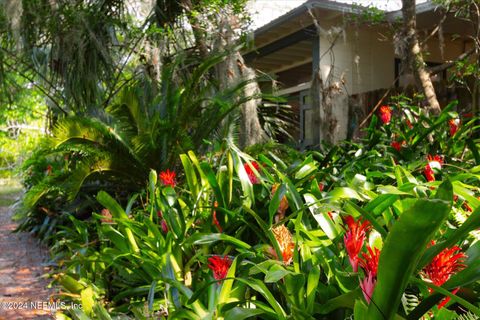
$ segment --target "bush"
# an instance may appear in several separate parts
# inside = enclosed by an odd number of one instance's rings
[[[180,155],[181,171],[150,172],[148,185],[122,206],[103,190],[95,197],[102,207],[90,218],[82,221],[70,216],[70,223],[54,236],[53,251],[61,265],[55,276],[69,298],[78,297],[84,310],[71,310],[70,315],[106,318],[127,315],[137,318],[201,319],[214,318],[237,319],[344,319],[352,315],[357,319],[377,319],[433,317],[452,320],[464,313],[479,314],[478,281],[480,277],[478,253],[480,218],[478,194],[478,158],[475,118],[458,123],[452,104],[437,118],[429,119],[417,109],[402,102],[389,108],[382,108],[379,117],[375,115],[362,142],[345,142],[324,152],[312,151],[286,161],[267,149],[253,158],[230,144],[199,157],[192,152]]]

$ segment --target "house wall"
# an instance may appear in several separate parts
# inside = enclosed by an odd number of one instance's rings
[[[333,77],[334,82],[344,80],[342,85],[349,95],[370,91],[381,88],[386,88],[391,86],[394,80],[395,71],[394,58],[394,48],[391,40],[374,28],[366,29],[361,29],[347,28],[345,32],[339,37],[331,50],[332,54],[328,53],[331,43],[325,36],[321,36],[320,50],[322,58],[321,63],[322,78],[325,80],[328,73],[333,65],[334,70]]]

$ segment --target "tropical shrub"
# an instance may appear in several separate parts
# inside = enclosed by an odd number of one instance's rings
[[[479,266],[478,229],[480,225],[476,128],[476,119],[459,121],[452,104],[437,118],[431,119],[403,101],[381,109],[378,117],[374,116],[364,141],[343,143],[324,152],[312,151],[286,162],[273,152],[258,153],[254,158],[242,152],[227,141],[220,149],[198,156],[190,151],[179,156],[182,166],[159,174],[152,170],[145,190],[136,194],[123,206],[102,190],[95,199],[102,205],[91,218],[82,222],[70,215],[72,226],[64,226],[53,249],[57,260],[62,263],[54,278],[66,289],[65,297],[83,302],[83,310],[71,310],[70,315],[77,318],[84,316],[107,318],[129,315],[136,318],[203,319],[214,318],[237,319],[344,319],[352,316],[356,319],[409,319],[428,318],[450,319],[480,315],[478,294]]]
[[[185,68],[187,61],[179,58],[174,63],[164,66],[159,88],[147,78],[140,78],[124,88],[105,110],[97,110],[91,114],[69,116],[58,120],[51,137],[47,138],[23,168],[25,185],[28,190],[23,200],[18,216],[22,221],[20,229],[37,231],[39,225],[48,224],[52,227],[47,234],[38,234],[44,238],[56,230],[52,225],[52,218],[58,224],[70,223],[68,216],[73,212],[78,219],[89,215],[96,205],[91,200],[99,190],[105,190],[115,195],[117,199],[126,200],[129,195],[142,188],[147,180],[150,169],[161,170],[168,165],[174,168],[180,166],[179,155],[191,149],[202,153],[212,147],[210,141],[233,140],[237,131],[236,116],[239,106],[246,101],[255,97],[244,97],[241,89],[249,82],[241,82],[233,86],[221,89],[209,76],[213,67],[222,61],[225,55],[219,55],[207,59],[194,67]],[[265,112],[264,123],[271,123],[272,133],[279,132],[287,120],[280,118],[276,120],[271,109]],[[280,111],[289,108],[279,106]],[[287,111],[281,111],[284,118]]]

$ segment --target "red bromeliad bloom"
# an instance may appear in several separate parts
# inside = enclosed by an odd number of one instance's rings
[[[160,172],[159,177],[163,185],[166,186],[168,185],[172,187],[172,188],[175,187],[176,183],[175,177],[176,179],[176,173],[168,169],[165,171]]]
[[[344,236],[344,242],[347,253],[354,272],[358,271],[359,254],[363,246],[365,239],[366,235],[366,231],[370,230],[370,225],[368,221],[363,221],[363,223],[361,218],[356,221],[354,219],[352,216],[345,217],[345,222],[347,225],[347,230]]]
[[[461,249],[457,246],[452,246],[454,247],[444,249],[438,255],[433,258],[429,265],[426,266],[423,270],[425,277],[429,279],[434,285],[439,286],[443,285],[451,276],[465,267],[466,266],[462,263],[467,256],[462,252],[460,252]],[[439,308],[443,307],[451,299],[447,296],[438,306]],[[434,245],[435,241],[432,240],[430,245]],[[455,294],[458,290],[458,288],[451,293]],[[434,291],[429,288],[430,294]]]
[[[168,233],[169,229],[167,224],[165,220],[163,218],[161,221],[161,229],[164,234]]]
[[[430,182],[435,181],[435,177],[434,172],[428,163],[425,167],[424,172],[424,174],[428,182]]]
[[[392,141],[391,143],[391,147],[392,147],[398,151],[399,152],[400,152],[402,144],[400,142],[396,141]]]
[[[209,262],[208,268],[212,270],[213,271],[213,275],[216,280],[223,280],[226,276],[232,262],[232,260],[227,256],[222,257],[217,255],[212,257],[208,258],[208,262]]]
[[[411,128],[412,130],[413,126],[410,120],[408,119],[406,119],[406,124],[410,130]]]
[[[383,124],[389,124],[391,120],[391,110],[389,106],[382,106],[379,108],[379,112],[380,118]]]
[[[250,181],[253,184],[259,184],[260,182],[259,178],[257,176],[251,167],[253,167],[258,173],[260,167],[258,163],[255,161],[248,163],[244,163],[244,165],[245,171],[246,171]]]
[[[435,180],[435,173],[433,169],[441,170],[443,164],[443,160],[441,156],[437,155],[433,156],[429,155],[427,155],[427,159],[428,163],[425,167],[424,170],[424,174],[428,182],[436,181]]]
[[[436,169],[441,170],[443,163],[443,159],[441,156],[437,155],[433,156],[429,155],[427,155],[427,159],[428,163],[432,169]]]
[[[215,209],[213,210],[212,219],[212,223],[216,226],[217,230],[221,233],[223,232],[223,230],[217,218],[216,214],[216,210]],[[218,203],[216,200],[214,203],[214,208],[218,208]]]
[[[367,302],[370,303],[371,298],[376,284],[376,280],[380,251],[377,247],[372,250],[371,246],[367,246],[368,253],[363,252],[362,255],[363,259],[359,260],[360,265],[365,273],[365,278],[360,282],[360,286]]]
[[[450,129],[450,136],[454,136],[456,132],[457,132],[460,125],[460,120],[458,119],[450,119],[448,122]]]

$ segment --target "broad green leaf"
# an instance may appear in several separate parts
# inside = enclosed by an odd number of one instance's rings
[[[108,209],[114,218],[121,220],[127,220],[129,219],[126,213],[121,207],[110,195],[103,191],[99,191],[98,196],[97,194],[97,199],[104,207]],[[129,227],[124,227],[122,228],[125,233],[132,250],[136,253],[139,253],[139,248],[136,242],[134,235],[132,231]]]
[[[440,242],[433,246],[427,249],[420,263],[418,268],[421,269],[426,265],[439,253],[446,248],[454,245],[467,236],[469,232],[480,228],[480,207],[473,212],[461,226],[457,229],[444,241]]]
[[[238,255],[233,261],[227,273],[226,277],[227,278],[223,281],[221,290],[218,299],[218,307],[222,308],[222,305],[228,302],[229,302],[230,294],[232,290],[234,280],[236,271],[236,267],[239,259]]]
[[[189,157],[185,154],[181,154],[180,157],[184,170],[185,175],[189,189],[192,194],[193,199],[196,199],[198,195],[200,187],[199,186],[194,168]]]
[[[328,216],[328,212],[321,212],[321,208],[318,204],[318,200],[311,194],[307,193],[302,196],[304,196],[305,202],[314,218],[318,223],[320,227],[325,233],[329,239],[334,239],[340,234],[341,230],[339,226],[333,222],[331,218]]]
[[[219,185],[217,181],[216,177],[211,167],[208,163],[204,162],[203,161],[200,165],[205,175],[207,180],[215,195],[215,197],[218,202],[220,207],[225,207],[225,203],[224,198]]]
[[[285,312],[274,296],[268,289],[262,281],[258,279],[254,279],[250,278],[250,279],[237,278],[237,280],[244,283],[262,295],[270,305],[275,311],[277,313],[278,319],[287,319]]]
[[[354,199],[362,201],[364,200],[356,191],[350,188],[344,187],[339,187],[337,188],[336,188],[330,192],[329,191],[329,195],[333,200],[346,199]]]
[[[252,247],[246,243],[231,236],[227,235],[223,233],[197,233],[189,237],[184,243],[188,245],[194,244],[192,245],[201,245],[210,244],[214,243],[218,241],[223,241],[228,242],[238,247],[238,248],[247,249],[247,250]]]
[[[264,281],[266,283],[274,283],[285,277],[286,275],[291,274],[291,271],[289,271],[277,264],[274,264],[268,271],[265,276]]]
[[[277,212],[278,209],[281,202],[281,201],[285,195],[287,189],[285,184],[281,184],[277,189],[271,200],[269,204],[269,221],[271,226],[273,223],[273,218]]]
[[[227,311],[224,316],[225,320],[241,320],[246,319],[264,314],[266,312],[260,309],[250,309],[238,307],[234,307],[234,308]]]
[[[381,320],[393,318],[400,303],[402,295],[409,280],[416,268],[423,253],[432,237],[448,216],[451,207],[451,203],[438,199],[418,199],[407,209],[400,216],[398,220],[393,226],[386,239],[379,260],[377,282],[368,311],[368,320]],[[448,194],[453,198],[451,182],[446,181],[439,187],[441,195]]]
[[[81,291],[82,310],[86,313],[86,314],[91,316],[93,312],[94,300],[93,294],[94,295],[92,287],[88,287]]]

